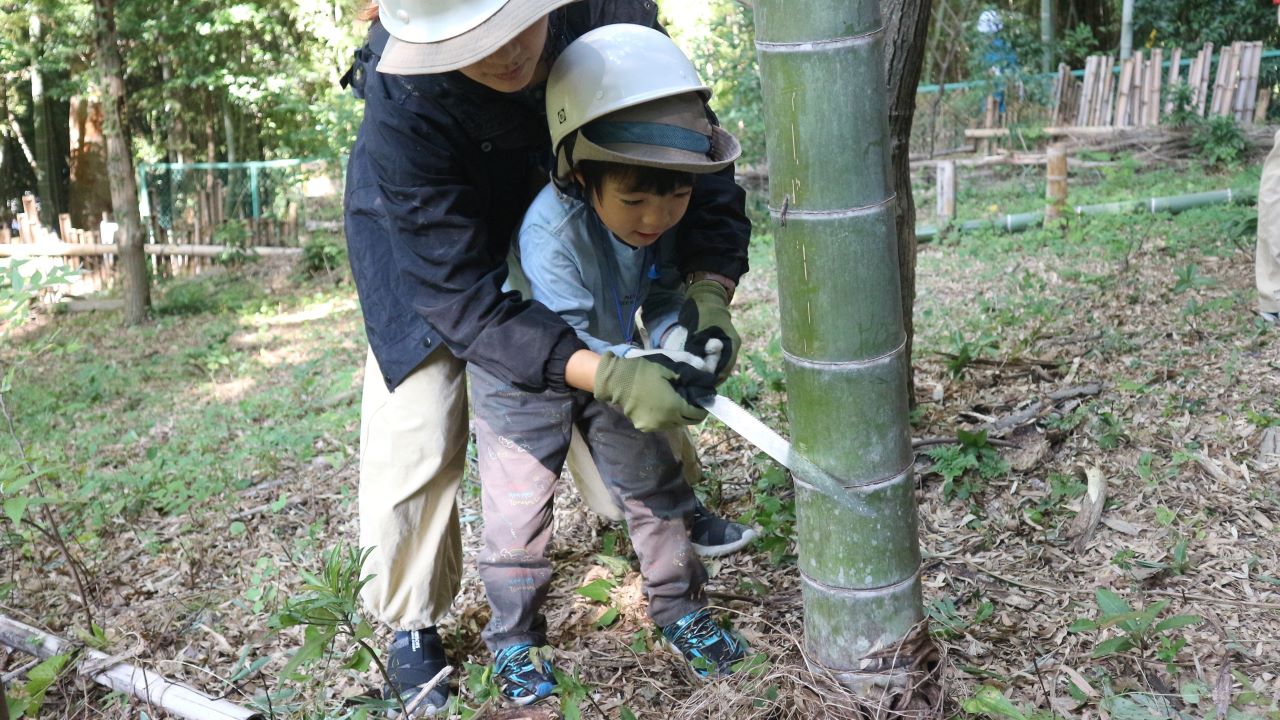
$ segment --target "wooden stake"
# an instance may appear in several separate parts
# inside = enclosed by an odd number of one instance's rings
[[[936,213],[938,217],[938,223],[940,227],[947,225],[955,218],[956,177],[955,170],[956,166],[954,161],[944,160],[936,163]]]
[[[1163,48],[1154,48],[1149,61],[1149,81],[1147,111],[1147,125],[1159,125],[1162,104],[1161,97],[1163,70],[1162,71]]]
[[[1201,51],[1202,57],[1200,68],[1200,74],[1197,81],[1196,106],[1197,114],[1202,118],[1205,114],[1209,90],[1208,86],[1211,67],[1211,60],[1214,47],[1212,43],[1206,43]]]
[[[1089,56],[1086,60],[1085,70],[1082,82],[1081,100],[1074,119],[1074,124],[1078,126],[1085,126],[1090,125],[1089,107],[1093,92],[1092,84],[1096,62],[1096,56]]]
[[[1066,147],[1060,143],[1055,143],[1047,148],[1046,169],[1046,199],[1045,220],[1061,217],[1067,201],[1067,185],[1068,167]]]
[[[1259,93],[1256,106],[1254,111],[1253,124],[1261,124],[1265,123],[1269,107],[1271,96],[1271,87],[1263,87]]]

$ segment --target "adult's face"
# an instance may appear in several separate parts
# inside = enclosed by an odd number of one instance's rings
[[[548,18],[544,17],[520,33],[507,43],[480,61],[459,70],[463,75],[496,91],[507,93],[520,91],[530,85],[538,75],[547,72],[541,63],[548,32]]]

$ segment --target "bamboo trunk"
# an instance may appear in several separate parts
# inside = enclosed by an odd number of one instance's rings
[[[1130,95],[1133,71],[1133,58],[1123,60],[1118,87],[1114,125],[1118,127],[1129,127],[1130,105]]]
[[[258,720],[261,715],[224,700],[211,697],[189,686],[169,680],[153,672],[129,664],[111,661],[107,654],[91,649],[81,650],[83,667],[106,665],[104,670],[90,670],[93,681],[108,688],[134,696],[148,705],[158,707],[174,715],[191,720]],[[0,644],[42,659],[75,651],[73,643],[0,615]]]
[[[1112,126],[1112,112],[1116,81],[1116,75],[1113,71],[1113,59],[1109,55],[1104,57],[1103,87],[1098,120],[1097,124],[1101,126]]]
[[[1180,66],[1182,51],[1182,47],[1174,48],[1171,56],[1170,67],[1168,78],[1168,85],[1171,95],[1176,91],[1180,81]],[[1164,103],[1164,114],[1167,115],[1173,111],[1172,99]]]
[[[1150,126],[1159,124],[1160,112],[1162,106],[1161,97],[1163,48],[1156,48],[1152,50],[1149,65],[1147,115],[1146,124]]]
[[[819,0],[762,0],[756,4],[757,46],[765,110],[771,199],[789,407],[796,450],[839,478],[878,513],[873,520],[858,518],[796,474],[797,537],[808,656],[860,691],[907,680],[906,670],[894,670],[874,655],[882,650],[891,655],[923,620],[911,445],[907,425],[907,339],[903,330],[888,135],[883,54],[884,30],[875,0],[833,4]]]
[[[1089,56],[1086,60],[1085,71],[1082,80],[1082,86],[1081,99],[1077,111],[1074,124],[1078,126],[1087,126],[1092,124],[1090,113],[1091,102],[1094,94],[1094,84],[1097,61],[1097,56]]]
[[[1202,59],[1200,65],[1200,74],[1198,78],[1196,96],[1196,111],[1199,116],[1203,117],[1205,113],[1208,96],[1208,87],[1212,55],[1214,47],[1212,43],[1206,43],[1201,51]]]

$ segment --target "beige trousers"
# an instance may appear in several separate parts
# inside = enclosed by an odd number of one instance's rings
[[[392,392],[388,392],[372,350],[367,354],[362,397],[358,505],[361,548],[371,548],[363,573],[375,576],[363,587],[362,600],[371,615],[396,630],[410,630],[437,624],[447,613],[459,589],[462,572],[462,548],[456,494],[465,473],[468,435],[465,363],[442,348],[436,351]],[[566,465],[590,510],[616,521],[623,516],[609,494],[583,440],[575,428]],[[667,434],[690,482],[702,475],[689,432],[681,429]]]
[[[1258,310],[1265,312],[1280,312],[1280,130],[1275,136],[1275,143],[1264,164],[1259,188],[1257,238],[1255,270],[1258,293]]]

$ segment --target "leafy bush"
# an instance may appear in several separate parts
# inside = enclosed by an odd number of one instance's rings
[[[57,266],[44,273],[38,270],[27,273],[22,268],[28,261],[24,259],[2,259],[0,263],[0,333],[9,328],[15,327],[25,321],[29,315],[31,302],[46,291],[69,282],[78,274],[63,266]]]
[[[1197,122],[1190,137],[1190,143],[1197,151],[1200,157],[1211,164],[1222,165],[1232,165],[1242,158],[1245,152],[1247,145],[1243,132],[1232,117],[1211,117]]]
[[[337,238],[327,235],[317,235],[306,240],[302,247],[302,254],[297,269],[300,274],[311,277],[330,273],[346,265],[346,248]]]

